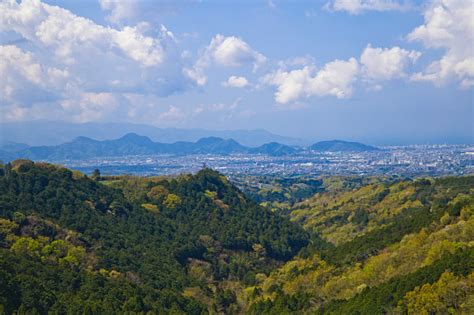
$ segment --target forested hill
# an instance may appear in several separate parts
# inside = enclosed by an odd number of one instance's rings
[[[222,176],[214,171],[206,169],[193,176],[183,176],[176,178],[122,178],[105,184],[64,168],[51,165],[22,160],[3,166],[0,172],[0,306],[5,313],[20,312],[91,313],[95,314],[133,312],[200,314],[211,309],[219,312],[235,302],[235,295],[218,284],[231,282],[253,284],[256,272],[267,272],[269,268],[291,258],[308,243],[308,234],[288,220],[263,209],[248,199]],[[195,291],[202,292],[200,299],[192,295]]]
[[[54,165],[19,160],[0,166],[0,314],[263,314],[474,314],[474,176],[414,179],[384,178],[351,178],[335,177],[278,181],[282,207],[274,207],[275,194],[268,194],[272,182],[252,193],[263,205],[256,204],[219,173],[206,168],[196,174],[171,177],[89,176]]]
[[[306,313],[333,314],[474,314],[474,176],[411,179],[363,178],[323,178],[318,194],[297,203],[285,211],[293,221],[300,224],[317,238],[295,258],[273,272],[247,291],[250,297],[250,312],[254,314]]]

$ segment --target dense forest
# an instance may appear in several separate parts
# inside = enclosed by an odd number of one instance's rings
[[[441,314],[448,313],[473,314],[474,307],[474,176],[414,179],[386,178],[350,178],[282,179],[267,181],[260,190],[239,188],[216,171],[204,169],[194,175],[143,178],[130,176],[102,177],[98,171],[90,176],[55,165],[18,160],[0,167],[0,314],[297,314]]]

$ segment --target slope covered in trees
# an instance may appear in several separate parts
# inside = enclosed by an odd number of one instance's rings
[[[91,177],[55,165],[20,160],[0,166],[0,313],[45,313],[98,314],[110,313],[207,314],[363,314],[474,313],[474,176],[420,179],[366,178],[273,179],[249,191],[261,207],[219,173],[206,168],[194,175],[143,178],[127,176],[101,177],[98,173]],[[274,207],[279,201],[285,207]]]
[[[405,313],[409,310],[423,308],[429,312],[429,304],[421,295],[446,272],[453,272],[452,276],[439,280],[457,288],[449,300],[436,296],[437,309],[450,309],[455,312],[469,313],[473,311],[472,299],[474,294],[471,288],[474,254],[474,176],[456,178],[420,179],[391,182],[376,180],[355,189],[330,189],[294,206],[288,215],[311,231],[321,233],[322,239],[302,250],[299,256],[277,269],[255,286],[247,289],[251,306],[250,311],[254,314],[295,312],[349,314]],[[467,284],[461,290],[457,283]]]
[[[49,309],[65,309],[74,313],[81,308],[81,300],[88,301],[84,306],[96,310],[126,311],[132,303],[136,311],[177,311],[197,314],[206,310],[206,306],[183,293],[187,287],[206,287],[208,283],[189,272],[189,263],[195,260],[211,265],[210,273],[216,280],[252,278],[253,270],[263,270],[268,265],[277,264],[294,256],[308,241],[307,233],[287,220],[261,208],[247,199],[223,177],[211,170],[204,170],[195,175],[156,181],[143,180],[140,193],[134,198],[126,198],[120,189],[111,187],[60,167],[26,161],[17,161],[4,167],[0,179],[0,194],[2,283],[8,284],[0,294],[0,302],[7,313],[18,309],[43,312]],[[127,185],[126,180],[120,180],[114,184]],[[265,264],[260,262],[259,253],[265,260]]]

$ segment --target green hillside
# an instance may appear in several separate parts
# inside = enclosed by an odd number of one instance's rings
[[[375,180],[358,188],[329,189],[293,206],[289,213],[290,218],[321,237],[306,248],[298,256],[267,276],[256,286],[247,289],[251,302],[251,312],[257,314],[266,313],[270,314],[291,312],[344,314],[421,313],[473,313],[474,285],[472,274],[474,267],[474,176],[453,178],[421,179],[390,182]],[[449,293],[450,302],[441,293],[436,303],[423,295],[425,291],[440,290],[430,288],[436,283],[459,288]],[[434,295],[439,293],[425,293]]]
[[[474,176],[406,180],[383,178],[335,178],[278,180],[266,182],[262,189],[249,191],[250,198],[217,172],[206,168],[196,174],[171,177],[90,177],[55,165],[19,160],[0,167],[0,314],[301,314],[415,314],[474,313]],[[275,201],[285,205],[275,211]]]
[[[142,185],[135,197],[116,188],[112,184],[125,186],[134,180],[124,179],[106,185],[60,167],[26,161],[18,161],[5,167],[0,178],[1,254],[1,280],[0,303],[7,314],[19,309],[44,313],[48,310],[77,313],[91,309],[93,313],[133,311],[171,312],[199,314],[207,310],[206,301],[217,311],[226,307],[236,298],[213,283],[231,280],[253,283],[255,272],[267,272],[269,268],[293,257],[308,241],[308,234],[288,220],[263,209],[247,199],[222,176],[212,170],[204,170],[195,175],[155,181],[134,179]],[[190,296],[196,291],[204,297],[200,300]]]

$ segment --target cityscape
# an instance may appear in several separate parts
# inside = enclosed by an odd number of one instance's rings
[[[412,146],[398,146],[382,147],[383,150],[359,152],[326,152],[302,151],[294,155],[280,156],[273,156],[258,154],[242,154],[220,155],[213,154],[177,155],[157,155],[97,158],[82,160],[66,160],[57,162],[68,167],[90,174],[96,169],[100,170],[103,175],[111,175],[124,174],[144,176],[167,175],[186,173],[194,173],[205,167],[211,168],[231,177],[243,175],[262,176],[310,176],[333,175],[357,175],[361,176],[392,175],[413,177],[426,176],[462,175],[474,173],[474,145],[414,145]]]

